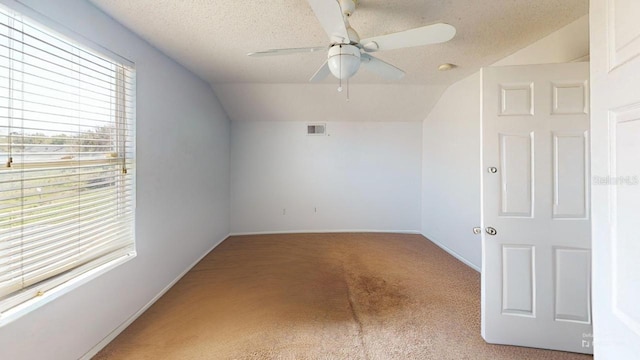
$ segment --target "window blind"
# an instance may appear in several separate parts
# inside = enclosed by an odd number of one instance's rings
[[[4,159],[0,165],[0,313],[37,296],[88,271],[134,251],[134,215],[135,199],[134,70],[131,64],[117,61],[76,43],[8,9],[0,8],[0,158]]]

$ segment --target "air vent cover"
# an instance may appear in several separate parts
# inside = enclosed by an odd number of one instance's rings
[[[307,127],[307,135],[325,135],[326,133],[326,124],[308,124]]]

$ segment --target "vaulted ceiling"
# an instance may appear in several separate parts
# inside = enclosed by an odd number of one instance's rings
[[[326,53],[308,53],[274,57],[253,58],[245,55],[249,52],[277,48],[317,46],[329,45],[327,37],[306,0],[208,1],[204,0],[89,0],[168,55],[210,83],[233,120],[253,120],[234,117],[233,110],[239,104],[231,104],[239,89],[252,89],[250,84],[262,84],[254,89],[270,89],[268,84],[301,84],[298,88],[312,94],[305,101],[314,101],[324,90],[334,95],[337,79],[330,77],[323,84],[307,84],[308,79],[325,60]],[[446,22],[457,27],[457,36],[451,41],[443,44],[378,52],[376,56],[404,70],[407,76],[398,82],[383,80],[361,69],[350,81],[355,102],[352,108],[388,101],[388,107],[401,106],[386,98],[405,97],[405,102],[418,102],[410,115],[397,114],[406,121],[424,118],[425,109],[434,103],[447,86],[543,37],[586,14],[588,10],[588,0],[360,0],[350,23],[362,38],[391,33],[438,22]],[[326,96],[315,105],[322,110],[340,99],[334,96]],[[440,63],[454,63],[458,68],[447,72],[439,72],[437,68]],[[357,91],[360,87],[370,96],[358,106]],[[296,90],[281,91],[282,96],[296,95]],[[277,85],[280,90],[293,88]],[[341,117],[339,112],[330,116]]]

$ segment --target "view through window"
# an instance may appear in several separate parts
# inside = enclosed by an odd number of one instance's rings
[[[0,11],[0,160],[0,295],[0,312],[42,295],[53,288],[113,260],[133,254],[134,248],[135,167],[134,120],[135,114],[134,91],[134,71],[131,63],[97,53],[2,7]]]

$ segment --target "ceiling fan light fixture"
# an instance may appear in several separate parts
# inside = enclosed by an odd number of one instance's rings
[[[337,79],[345,80],[353,76],[359,69],[361,61],[360,57],[361,57],[360,49],[353,45],[347,45],[343,44],[341,45],[334,45],[329,50],[328,65],[331,72]]]

